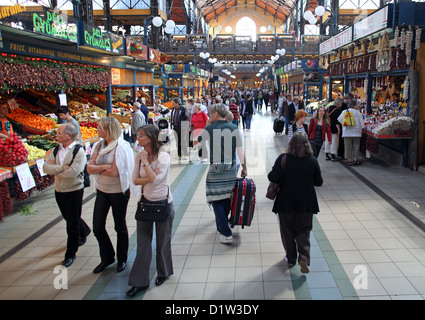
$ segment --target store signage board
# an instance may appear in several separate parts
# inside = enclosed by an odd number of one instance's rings
[[[77,26],[74,18],[68,16],[64,14],[57,14],[52,11],[45,10],[45,14],[39,13],[32,13],[33,28],[33,32],[73,42],[77,43]]]
[[[16,5],[5,6],[1,8],[0,13],[0,20],[4,19],[9,17],[26,11],[26,6],[25,6],[18,4],[14,4]]]
[[[148,48],[147,46],[143,44],[143,40],[135,38],[129,37],[126,38],[127,48],[127,55],[140,59],[145,60],[149,59],[148,58]]]
[[[28,163],[25,163],[15,167],[16,173],[21,186],[23,192],[25,192],[30,189],[36,186],[33,176],[28,165]]]
[[[353,29],[351,25],[350,27],[341,32],[335,36],[321,43],[319,47],[319,54],[321,55],[336,49],[349,43],[353,40],[352,39]]]
[[[124,54],[124,42],[122,37],[116,35],[109,32],[104,32],[101,28],[87,24],[83,23],[83,38],[81,42],[85,45],[98,49],[119,54]]]
[[[353,26],[353,41],[360,39],[390,26],[388,25],[389,19],[389,6],[386,6],[381,9],[368,16],[360,21],[356,22]]]
[[[47,36],[76,43],[77,41],[77,26],[74,17],[54,11],[48,7],[30,5],[26,7],[18,4],[11,6],[5,6],[0,9],[0,22],[13,28],[28,31]],[[26,14],[19,14],[23,12]]]
[[[112,85],[117,85],[121,84],[121,73],[120,69],[115,68],[111,68],[111,81]]]

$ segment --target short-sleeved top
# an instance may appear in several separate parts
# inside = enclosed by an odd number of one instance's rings
[[[203,143],[205,138],[205,143],[209,143],[210,149],[210,164],[225,163],[229,163],[236,164],[236,148],[237,148],[242,146],[242,139],[239,130],[237,126],[225,120],[218,120],[204,128],[204,129],[198,137],[198,141]]]

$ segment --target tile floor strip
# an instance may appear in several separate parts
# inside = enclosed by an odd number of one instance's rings
[[[351,172],[355,176],[370,188],[383,199],[411,222],[417,227],[425,233],[425,223],[416,217],[410,212],[392,198],[373,183],[370,181],[360,173],[344,163],[340,163],[345,166],[347,170]]]
[[[38,238],[47,231],[60,222],[64,220],[63,219],[62,215],[59,215],[59,216],[34,233],[30,236],[0,256],[0,264],[2,263],[18,252],[25,247]],[[83,199],[83,205],[95,197],[94,193],[90,194],[90,195]]]
[[[121,300],[126,299],[125,292],[129,289],[128,282],[128,277],[132,263],[136,254],[136,245],[137,231],[130,238],[130,243],[133,249],[129,250],[128,265],[127,270],[118,276],[113,268],[107,269],[100,275],[98,279],[84,297],[83,300],[95,300],[112,299]],[[175,212],[175,216],[173,224],[172,236],[173,236],[186,210],[187,206],[190,202],[208,166],[204,164],[192,164],[186,166],[173,182],[170,187],[173,194],[173,201]],[[155,232],[153,232],[154,238],[153,237],[152,248],[153,254],[150,269],[151,281],[156,271],[156,251]],[[110,292],[114,289],[108,288],[108,285],[112,286],[117,285],[117,281],[122,288],[119,292]],[[145,294],[143,293],[132,300],[142,300]],[[185,197],[179,197],[180,193]]]
[[[357,295],[339,260],[336,256],[330,243],[320,225],[315,215],[313,218],[313,229],[311,235],[311,252],[312,264],[310,268],[310,273],[307,275],[302,274],[297,266],[289,268],[290,275],[296,300],[331,300],[354,299],[358,299]],[[267,173],[270,171],[278,155],[283,151],[276,142],[273,146],[268,148],[266,165]]]

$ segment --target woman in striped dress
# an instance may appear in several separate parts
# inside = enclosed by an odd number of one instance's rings
[[[289,128],[288,137],[288,142],[290,141],[292,137],[295,132],[301,132],[305,133],[306,136],[308,136],[308,126],[305,122],[308,115],[308,113],[303,110],[298,110],[295,114],[294,120],[292,124],[289,125],[288,130]]]
[[[242,140],[237,126],[225,120],[228,110],[224,104],[219,103],[211,106],[210,113],[212,123],[204,128],[198,138],[202,148],[206,152],[206,144],[208,143],[210,147],[210,165],[206,179],[206,192],[207,202],[212,205],[216,219],[217,230],[220,234],[220,242],[228,244],[232,243],[233,239],[231,230],[228,223],[228,215],[230,212],[230,198],[235,186],[237,174],[236,155],[236,150],[240,159],[244,159],[244,152],[242,146]],[[242,161],[242,168],[241,177],[247,176],[246,162]]]

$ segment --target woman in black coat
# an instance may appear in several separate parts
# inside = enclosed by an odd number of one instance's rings
[[[285,259],[289,265],[295,265],[298,257],[298,261],[301,267],[301,272],[305,273],[309,272],[308,265],[310,265],[310,233],[312,229],[313,214],[317,214],[319,209],[315,186],[321,186],[323,181],[319,164],[313,154],[309,141],[304,133],[295,133],[288,146],[284,171],[282,172],[282,160],[283,154],[278,157],[271,171],[268,175],[269,182],[279,183],[280,187],[275,200],[272,211],[278,214],[280,226],[281,239],[286,252]]]

